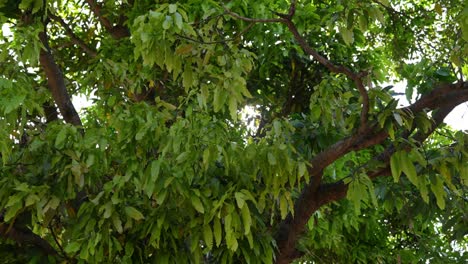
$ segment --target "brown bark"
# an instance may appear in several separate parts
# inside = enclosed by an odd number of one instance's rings
[[[51,92],[53,98],[59,109],[61,114],[66,122],[77,126],[81,127],[82,125],[80,118],[73,105],[69,94],[66,87],[63,75],[60,69],[56,63],[52,54],[50,48],[48,44],[48,38],[46,32],[46,26],[44,26],[44,31],[39,33],[39,37],[44,47],[40,52],[40,57],[39,59],[41,66],[44,71],[47,78],[48,87]]]
[[[363,99],[359,129],[355,134],[341,140],[315,156],[310,163],[309,173],[312,181],[303,189],[301,194],[295,202],[294,210],[295,216],[290,215],[281,223],[276,238],[278,249],[276,264],[289,263],[301,255],[296,249],[296,245],[311,215],[323,205],[332,201],[336,201],[346,196],[347,186],[342,182],[330,184],[321,184],[324,169],[339,158],[351,151],[360,150],[381,143],[388,138],[388,133],[380,128],[377,124],[369,124],[368,116],[369,108],[369,100],[367,92],[361,79],[368,73],[364,72],[355,72],[343,65],[336,65],[313,49],[300,34],[292,21],[295,11],[296,1],[292,0],[288,14],[276,14],[281,18],[267,19],[254,19],[241,16],[226,8],[226,13],[235,18],[253,23],[281,23],[285,24],[305,53],[311,56],[327,68],[330,72],[344,74],[351,80],[353,80]],[[468,82],[460,82],[456,84],[446,84],[437,86],[429,93],[413,104],[402,109],[415,113],[425,110],[435,110],[433,126],[428,133],[419,132],[413,137],[422,143],[435,129],[455,106],[464,102],[468,101]],[[388,149],[382,152],[378,158],[386,163],[396,149],[391,145]],[[388,166],[376,172],[368,172],[371,179],[390,173]],[[411,134],[409,130],[406,136]]]

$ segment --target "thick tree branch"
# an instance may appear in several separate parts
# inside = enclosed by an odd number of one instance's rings
[[[311,56],[333,73],[340,73],[345,75],[354,82],[363,100],[363,105],[360,118],[360,127],[358,133],[339,141],[314,157],[310,163],[309,173],[311,177],[311,183],[306,186],[295,203],[294,216],[290,215],[281,223],[277,236],[278,253],[276,263],[288,263],[300,256],[295,247],[298,240],[312,214],[323,205],[331,201],[335,201],[346,196],[347,186],[342,182],[331,184],[321,185],[321,179],[325,168],[342,156],[351,151],[363,149],[381,143],[388,138],[388,133],[380,128],[377,124],[368,125],[369,97],[362,80],[368,73],[364,72],[356,73],[344,66],[334,64],[308,45],[307,41],[301,36],[292,20],[295,10],[295,1],[292,1],[288,14],[277,14],[280,19],[255,19],[243,17],[227,9],[226,12],[234,18],[255,23],[270,23],[279,22],[285,24],[305,53]],[[441,85],[428,94],[424,96],[414,104],[404,108],[414,113],[427,109],[432,110],[439,108],[434,117],[435,122],[433,128],[426,134],[419,133],[414,137],[419,140],[424,141],[443,120],[443,119],[455,106],[468,100],[468,83]],[[389,166],[378,171],[370,173],[369,177],[374,178],[381,175],[389,174]],[[382,153],[384,159],[388,162],[390,155],[395,151],[393,147]]]
[[[78,46],[91,57],[94,58],[97,56],[97,52],[93,49],[88,46],[85,42],[76,36],[76,35],[66,22],[60,17],[55,15],[51,13],[49,13],[49,17],[53,20],[59,23],[65,30],[65,31],[70,38],[73,43]]]
[[[32,245],[39,249],[47,255],[57,255],[57,251],[49,244],[49,242],[40,237],[29,230],[23,229],[18,229],[14,226],[10,227],[5,223],[0,223],[0,236],[5,238],[10,239],[21,245],[22,244],[27,244]]]
[[[40,56],[39,60],[42,67],[46,75],[49,89],[51,92],[53,98],[66,122],[81,127],[82,125],[80,118],[73,105],[69,94],[66,87],[62,72],[56,63],[51,52],[48,42],[48,38],[46,32],[46,25],[44,25],[44,31],[39,33],[39,37],[44,47],[40,52]]]
[[[103,7],[94,0],[86,0],[91,10],[98,19],[103,27],[109,32],[114,39],[119,39],[123,38],[128,37],[130,36],[130,32],[128,28],[120,24],[115,25],[112,25],[111,21],[104,16],[101,12],[102,8]]]
[[[348,187],[343,182],[339,182],[332,184],[320,184],[324,169],[339,158],[351,151],[360,150],[381,143],[388,138],[388,133],[380,128],[377,124],[366,129],[363,133],[359,133],[339,141],[314,157],[310,163],[309,173],[311,176],[311,183],[304,188],[301,194],[295,203],[295,216],[289,215],[281,224],[276,239],[279,251],[277,258],[276,263],[288,263],[301,255],[296,249],[295,246],[312,214],[320,208],[324,204],[344,198]],[[426,132],[420,131],[413,136],[413,139],[421,143],[442,123],[444,118],[455,106],[468,101],[468,82],[463,83],[442,85],[436,88],[430,93],[424,96],[412,105],[405,108],[415,113],[427,109],[432,110],[436,110],[433,116],[434,122],[430,130]],[[391,156],[396,150],[393,145],[383,151],[377,158],[387,164]],[[372,179],[382,175],[389,175],[389,166],[376,172],[370,172],[368,176]]]

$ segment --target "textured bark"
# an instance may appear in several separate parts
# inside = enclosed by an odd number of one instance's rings
[[[39,60],[42,68],[44,71],[47,78],[48,87],[52,94],[52,96],[59,109],[61,114],[66,122],[72,124],[76,126],[82,126],[81,120],[72,103],[71,98],[67,90],[62,72],[56,63],[52,54],[50,48],[48,44],[48,38],[44,27],[44,31],[39,33],[39,37],[44,47],[40,52],[40,56]]]

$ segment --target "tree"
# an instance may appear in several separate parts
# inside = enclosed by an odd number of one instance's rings
[[[296,260],[317,263],[402,263],[425,262],[462,263],[467,260],[467,235],[468,133],[450,129],[442,121],[458,105],[467,102],[468,7],[464,1],[451,0],[281,1],[188,1],[0,0],[2,31],[0,66],[0,236],[0,257],[8,263],[38,262],[205,263],[288,263]],[[79,114],[71,97],[86,94],[94,103]],[[390,83],[406,81],[405,95],[410,105],[398,105],[398,94]]]

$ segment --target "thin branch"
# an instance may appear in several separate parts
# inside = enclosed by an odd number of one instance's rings
[[[304,51],[307,54],[311,56],[318,61],[323,65],[331,72],[336,73],[340,73],[345,75],[352,80],[353,80],[363,100],[363,107],[361,112],[361,116],[360,120],[361,124],[360,128],[360,132],[364,131],[367,125],[369,108],[369,97],[362,80],[368,73],[364,72],[355,73],[350,69],[342,65],[336,65],[313,49],[301,35],[298,31],[294,23],[290,20],[285,19],[282,23],[286,24],[289,30],[293,35],[295,39]]]
[[[77,126],[81,127],[82,125],[80,118],[74,107],[69,94],[66,87],[63,75],[60,69],[56,63],[52,55],[48,42],[48,37],[46,31],[46,26],[44,23],[44,31],[39,33],[39,37],[44,47],[40,52],[40,56],[39,60],[42,67],[46,75],[49,89],[51,92],[53,98],[66,122]]]
[[[62,257],[66,259],[68,258],[67,255],[62,246],[59,242],[57,237],[53,229],[53,225],[52,227],[50,223],[49,225],[49,229],[51,232],[51,234],[61,253]]]
[[[245,17],[238,14],[225,7],[224,8],[226,13],[233,17],[243,21],[255,23],[278,23],[276,22],[284,23],[286,19],[282,18],[261,19],[257,19]]]
[[[113,26],[110,20],[105,17],[101,12],[102,6],[98,4],[95,0],[85,0],[88,4],[91,10],[98,19],[102,25],[111,35],[114,39],[118,39],[130,36],[130,32],[128,28],[120,24]]]
[[[218,44],[225,43],[233,41],[235,41],[238,39],[252,28],[255,24],[256,23],[251,22],[247,27],[240,32],[234,36],[230,38],[224,39],[226,40],[211,41],[207,41],[199,40],[185,36],[175,33],[177,34],[174,34],[180,38],[193,42],[197,43],[210,45],[213,44]]]
[[[55,15],[51,13],[49,13],[49,17],[59,23],[65,30],[68,36],[71,38],[72,42],[78,46],[89,55],[93,58],[97,57],[97,52],[93,49],[88,46],[85,42],[76,36],[76,35],[66,22],[60,17]]]
[[[360,125],[359,132],[363,133],[367,126],[369,109],[369,99],[368,94],[363,83],[362,78],[368,75],[368,72],[362,71],[364,72],[355,73],[350,69],[342,65],[336,65],[313,49],[302,36],[298,31],[292,19],[296,10],[296,1],[294,0],[291,3],[288,14],[274,13],[281,18],[271,19],[255,19],[241,16],[225,7],[226,13],[237,19],[254,23],[273,23],[277,22],[285,24],[305,53],[311,56],[324,66],[331,72],[339,74],[344,74],[354,82],[363,100],[363,105],[360,118]]]

